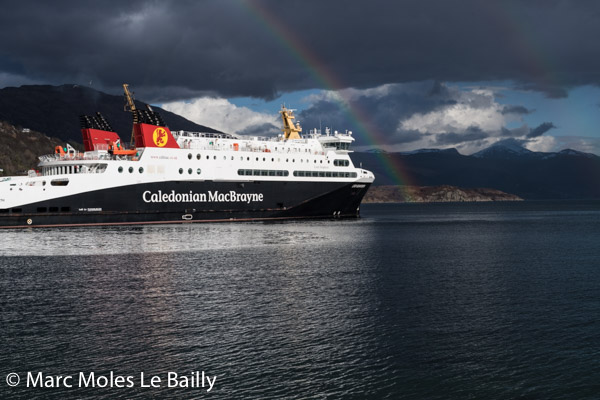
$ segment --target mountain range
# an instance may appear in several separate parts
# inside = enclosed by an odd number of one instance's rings
[[[466,188],[492,188],[516,195],[525,199],[571,199],[600,198],[600,156],[568,149],[557,152],[533,152],[521,146],[516,140],[501,141],[473,155],[462,155],[455,148],[441,150],[435,149],[427,149],[406,153],[386,153],[358,152],[353,154],[353,161],[374,172],[376,177],[375,185],[390,185],[399,184],[429,186],[450,185]],[[390,165],[395,166],[392,171]]]
[[[483,188],[494,189],[519,196],[524,199],[567,199],[600,198],[600,156],[568,149],[557,152],[532,152],[513,139],[506,139],[472,155],[463,155],[455,149],[428,149],[399,153],[389,153],[382,151],[358,152],[351,154],[354,163],[374,172],[376,177],[374,185],[440,186],[449,185],[461,188]],[[33,154],[21,162],[11,162],[11,150],[28,141],[33,141],[33,131],[65,141],[82,143],[78,115],[83,114],[93,114],[99,110],[125,141],[129,140],[132,124],[131,114],[123,111],[124,100],[122,96],[109,95],[90,88],[76,85],[51,86],[47,85],[30,85],[0,89],[0,121],[6,121],[0,127],[4,132],[0,158],[5,166],[11,164],[12,168],[5,168],[5,172],[30,168],[34,167],[35,158]],[[168,126],[174,129],[208,132],[219,132],[214,129],[194,123],[180,116],[153,106],[154,110],[159,111]],[[32,131],[32,135],[18,135],[23,129]],[[35,136],[36,146],[47,142]],[[52,153],[53,147],[47,149],[36,154]],[[136,101],[136,107],[145,107],[144,102]],[[54,139],[47,143],[57,143]]]

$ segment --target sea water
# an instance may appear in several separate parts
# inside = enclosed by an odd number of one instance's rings
[[[361,219],[265,223],[228,223],[130,227],[6,230],[0,232],[0,398],[203,398],[320,399],[324,398],[423,399],[579,399],[600,397],[600,202],[517,202],[505,203],[363,205]]]

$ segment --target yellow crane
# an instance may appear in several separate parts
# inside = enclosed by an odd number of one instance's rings
[[[301,138],[299,134],[302,130],[300,124],[298,123],[294,126],[293,118],[294,120],[295,118],[293,114],[293,110],[288,109],[283,105],[280,113],[282,117],[284,128],[282,131],[284,132],[284,139],[299,139]]]
[[[125,100],[124,111],[128,111],[133,113],[133,124],[138,124],[138,115],[134,100],[133,94],[128,89],[129,84],[123,84]],[[133,127],[132,130],[130,144],[133,145],[134,143],[135,133],[135,129]]]

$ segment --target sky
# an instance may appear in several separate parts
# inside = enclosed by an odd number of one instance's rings
[[[273,135],[280,132],[279,108],[283,104],[296,110],[296,115],[305,130],[320,127],[353,132],[358,150],[410,151],[422,148],[457,148],[462,154],[471,154],[507,138],[535,151],[555,151],[567,148],[600,154],[600,55],[597,44],[600,33],[600,3],[595,1],[535,0],[524,1],[438,0],[394,1],[384,0],[161,0],[101,1],[61,0],[46,2],[27,1],[3,2],[0,17],[0,87],[34,84],[78,84],[115,94],[121,93],[121,83],[130,83],[138,99],[178,113],[195,122],[227,132],[255,135]]]

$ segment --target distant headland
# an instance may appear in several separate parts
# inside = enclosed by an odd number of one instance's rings
[[[367,193],[363,200],[363,203],[391,203],[414,202],[424,203],[431,202],[477,202],[500,201],[523,201],[521,197],[498,190],[486,188],[481,188],[467,189],[448,185],[434,186],[398,186],[387,185],[383,186],[372,186]]]

